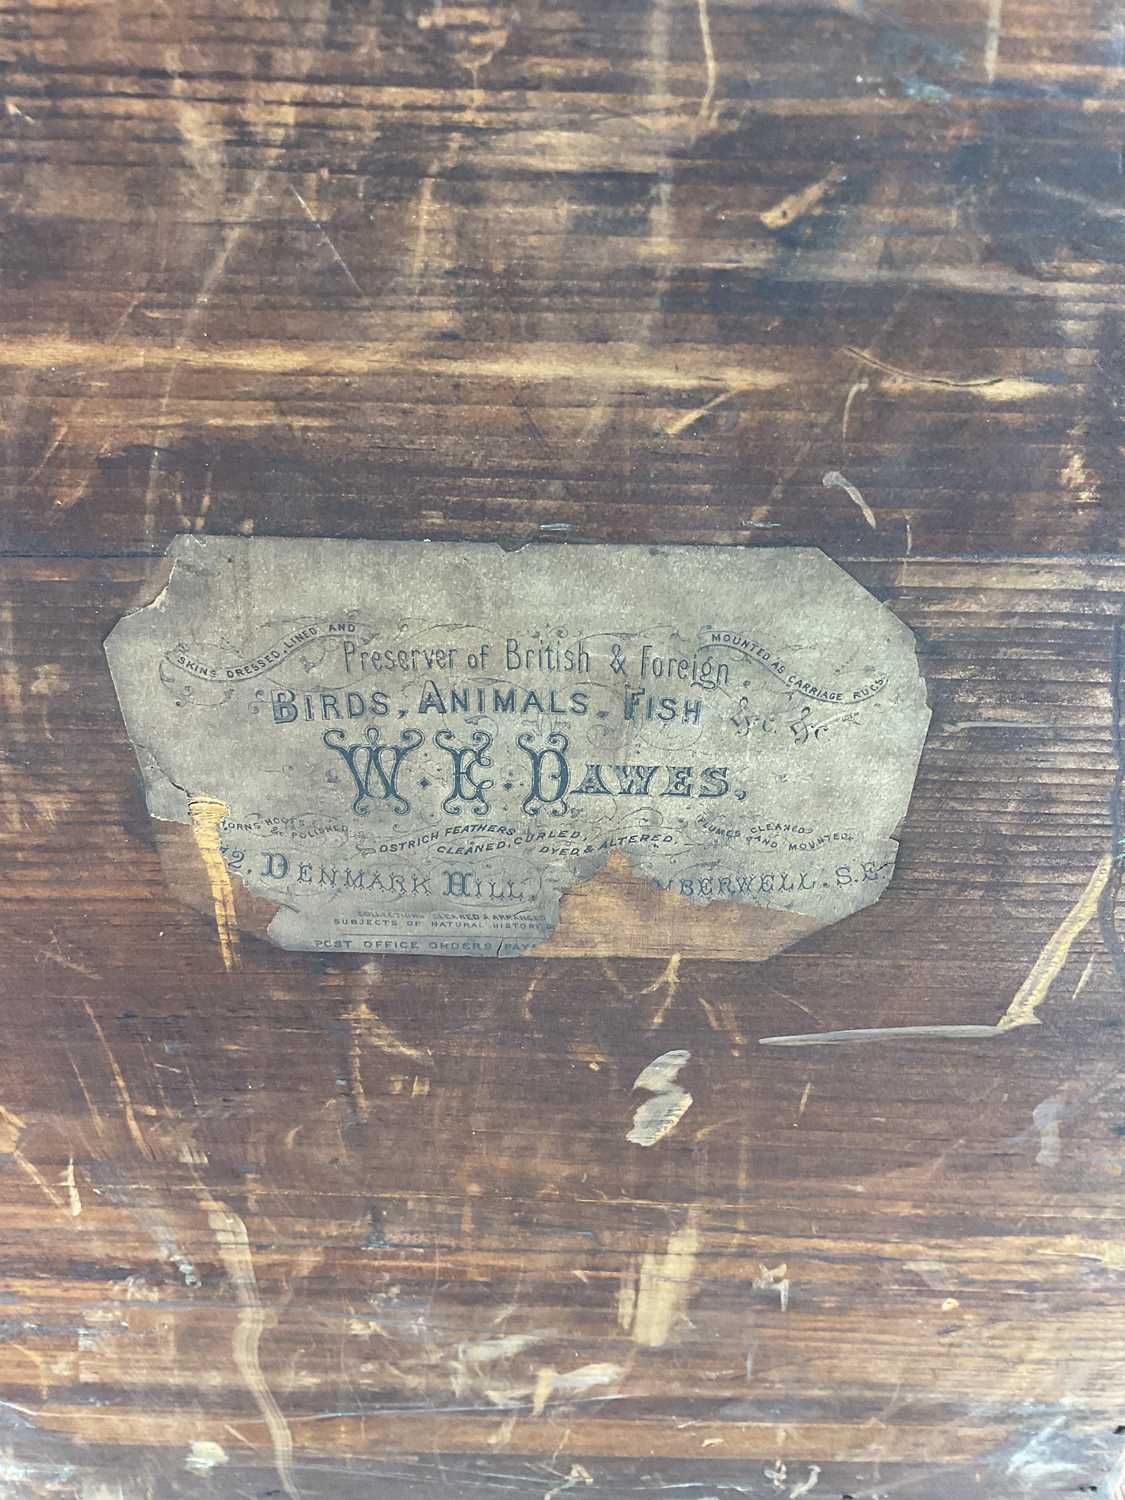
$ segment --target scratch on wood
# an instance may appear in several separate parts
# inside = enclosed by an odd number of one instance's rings
[[[541,975],[541,971],[537,971],[532,977],[528,985],[526,992],[521,1001],[521,1016],[528,1025],[532,1024],[532,1003]]]
[[[185,1461],[185,1467],[197,1473],[207,1474],[218,1465],[229,1463],[229,1458],[224,1448],[216,1442],[207,1440],[193,1440]]]
[[[760,221],[770,230],[779,230],[786,227],[816,208],[833,186],[845,178],[845,174],[838,168],[833,168],[823,177],[801,189],[785,196],[772,207],[760,214]]]
[[[532,1416],[542,1415],[551,1396],[580,1393],[597,1386],[613,1383],[621,1378],[622,1370],[620,1366],[610,1363],[584,1365],[572,1371],[561,1372],[549,1367],[540,1367],[532,1394]]]
[[[55,435],[49,444],[39,462],[28,476],[26,482],[29,486],[37,479],[53,455],[57,450],[65,438],[69,430],[69,423],[64,422],[59,427]]]
[[[549,1334],[538,1332],[529,1334],[505,1335],[462,1343],[458,1348],[458,1358],[478,1365],[512,1358],[545,1339]]]
[[[870,382],[865,379],[860,379],[851,385],[846,396],[842,416],[842,422],[841,441],[842,445],[846,445],[848,424],[852,404],[858,394],[867,391],[870,387]]]
[[[391,1029],[368,1005],[365,1000],[359,999],[344,1015],[351,1032],[350,1066],[352,1094],[357,1110],[366,1117],[369,1107],[362,1072],[362,1049],[365,1045],[388,1054],[401,1056],[420,1061],[428,1061],[432,1055],[427,1051],[413,1046],[397,1037]],[[428,1087],[422,1088],[416,1078],[412,1091],[415,1095],[428,1092]]]
[[[1095,961],[1093,954],[1087,962],[1080,976],[1072,995],[1072,1000],[1076,1000],[1080,996],[1087,984],[1091,976]]]
[[[821,1471],[818,1465],[810,1465],[809,1473],[806,1479],[790,1489],[789,1494],[789,1500],[798,1500],[812,1491],[818,1483]]]
[[[1113,856],[1107,855],[1100,861],[1078,900],[1048,940],[1032,968],[997,1025],[997,1030],[1004,1031],[1020,1026],[1041,1024],[1036,1013],[1039,1006],[1045,999],[1051,985],[1067,961],[1073,942],[1097,914],[1099,899],[1112,870]]]
[[[671,1235],[665,1251],[645,1253],[636,1272],[626,1274],[619,1291],[617,1309],[619,1326],[631,1335],[635,1343],[643,1347],[655,1348],[664,1346],[684,1316],[695,1285],[695,1267],[700,1241],[696,1220],[693,1214],[680,1230]]]
[[[58,937],[51,933],[51,947],[41,945],[8,932],[5,938],[29,949],[38,957],[88,978],[100,980],[101,975],[86,966],[69,959],[58,950]]]
[[[877,529],[877,523],[874,513],[865,501],[859,490],[838,471],[830,471],[824,474],[822,481],[823,486],[827,488],[835,487],[844,490],[860,510],[867,524],[873,529]]]
[[[1105,1268],[1112,1271],[1125,1271],[1125,1242],[1115,1240],[1107,1241],[1088,1241],[1075,1234],[1069,1234],[1058,1240],[1059,1250],[1045,1250],[1040,1253],[1052,1258],[1067,1256],[1098,1261]]]
[[[636,1108],[632,1127],[626,1137],[630,1143],[647,1147],[656,1144],[673,1130],[693,1103],[692,1096],[676,1082],[677,1075],[690,1059],[691,1052],[683,1050],[674,1050],[663,1054],[645,1067],[637,1077],[632,1087],[650,1092],[653,1096]]]
[[[955,733],[973,729],[1022,729],[1041,730],[1054,729],[1054,725],[1047,721],[1005,720],[992,719],[988,720],[958,721],[944,725],[944,732]]]
[[[833,1044],[857,1041],[879,1041],[900,1038],[937,1036],[953,1039],[971,1039],[991,1037],[1022,1026],[1041,1024],[1037,1011],[1067,960],[1074,941],[1097,915],[1099,902],[1113,866],[1113,855],[1106,855],[1100,861],[1080,897],[1048,940],[1002,1017],[993,1025],[952,1024],[853,1029],[800,1035],[760,1038],[760,1045],[788,1046]]]
[[[1006,385],[1032,385],[1037,391],[1038,385],[1033,382],[1005,381],[1005,377],[999,376],[962,380],[939,376],[932,376],[910,371],[883,361],[853,346],[845,346],[845,352],[878,369],[907,381],[953,388],[985,388]]]
[[[190,798],[189,807],[193,836],[208,878],[219,944],[224,966],[229,972],[240,967],[239,938],[232,883],[220,849],[219,825],[229,812],[227,805],[219,799],[201,795]]]
[[[1003,0],[987,0],[987,19],[984,52],[984,68],[986,77],[989,83],[995,82],[1002,24]]]
[[[777,1291],[780,1308],[783,1313],[788,1310],[791,1283],[787,1271],[787,1265],[783,1264],[773,1268],[761,1267],[761,1274],[751,1282],[753,1289],[760,1291]]]
[[[46,1403],[50,1398],[49,1369],[44,1356],[29,1348],[19,1343],[9,1342],[7,1346],[10,1351],[20,1354],[35,1366],[40,1398]]]
[[[543,1500],[554,1500],[559,1495],[575,1487],[579,1484],[590,1486],[594,1483],[593,1477],[583,1465],[576,1463],[571,1466],[565,1481],[547,1491],[543,1496]]]
[[[265,1325],[266,1314],[260,1296],[245,1223],[237,1214],[205,1192],[201,1194],[201,1203],[213,1232],[223,1266],[240,1309],[232,1339],[232,1352],[235,1365],[261,1414],[271,1439],[275,1466],[282,1488],[290,1500],[302,1500],[293,1473],[293,1442],[288,1424],[265,1380],[260,1361],[260,1341]]]
[[[753,387],[741,385],[724,390],[700,407],[681,416],[664,427],[665,434],[670,437],[678,436],[719,406],[733,399]]]
[[[65,1209],[64,1201],[45,1180],[34,1165],[27,1159],[19,1148],[19,1140],[25,1124],[22,1118],[0,1105],[0,1154],[8,1155],[57,1208]]]
[[[711,31],[708,0],[697,0],[701,43],[705,65],[706,85],[698,110],[698,120],[701,125],[710,125],[713,121],[713,105],[718,79],[718,72]]]
[[[1100,491],[1097,477],[1088,467],[1085,453],[1079,448],[1075,448],[1066,464],[1059,473],[1060,482],[1083,504],[1095,504],[1100,498]]]
[[[64,1039],[64,1046],[73,1071],[86,1104],[97,1135],[100,1136],[104,1135],[104,1124],[90,1094],[84,1079],[77,1065],[68,1043]]]
[[[101,1026],[88,1002],[83,1002],[87,1014],[103,1048],[121,1105],[128,1132],[134,1143],[144,1156],[152,1158],[152,1153],[140,1128],[125,1079]]]
[[[69,1157],[66,1172],[64,1176],[64,1185],[67,1191],[69,1207],[69,1211],[72,1217],[77,1217],[81,1214],[83,1205],[76,1184],[75,1175],[74,1158],[72,1153]]]
[[[207,307],[212,292],[223,275],[231,255],[245,233],[267,177],[267,169],[259,171],[237,207],[237,221],[231,227],[203,277],[197,294],[186,314],[179,334],[173,346],[162,389],[144,502],[145,539],[151,539],[155,526],[155,501],[161,451],[160,440],[167,415],[180,356],[191,339],[201,312]]]
[[[1061,1156],[1061,1139],[1060,1122],[1066,1108],[1064,1095],[1055,1095],[1043,1101],[1032,1110],[1033,1125],[1039,1136],[1040,1143],[1036,1159],[1038,1165],[1048,1167],[1057,1165]]]
[[[729,1001],[721,1000],[712,1003],[701,994],[697,999],[711,1029],[716,1032],[728,1035],[734,1044],[732,1050],[737,1056],[739,1047],[745,1044],[745,1038],[738,1024],[736,1012]]]
[[[666,997],[651,1020],[649,1029],[659,1029],[676,997],[678,986],[678,977],[681,955],[677,953],[671,957],[661,974],[650,984],[642,988],[640,994],[650,994],[666,986],[667,990]]]
[[[365,305],[369,305],[369,299],[357,280],[322,222],[314,213],[304,198],[292,183],[289,183],[290,191],[297,200],[309,221],[317,229],[332,255],[353,289]]]

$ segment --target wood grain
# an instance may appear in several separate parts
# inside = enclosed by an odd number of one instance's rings
[[[0,1493],[72,1500],[629,1496],[964,1500],[1122,1493],[1121,954],[1118,937],[1122,493],[1122,18],[1104,0],[788,3],[682,0],[458,5],[387,0],[148,8],[117,0],[84,9],[46,0],[2,13],[0,633],[3,1050],[0,1054]],[[238,968],[225,968],[213,926],[170,893],[100,648],[113,621],[158,579],[163,547],[177,530],[251,534],[820,545],[915,630],[935,713],[893,883],[879,904],[758,964],[665,951],[653,913],[654,958],[549,957],[498,963],[285,954],[241,931]],[[777,1049],[762,1038],[845,1029],[994,1025],[1036,972],[1035,1024],[979,1038],[920,1037]],[[642,1069],[669,1050],[691,1053],[677,1075],[692,1104],[653,1147],[629,1143]],[[1106,855],[1115,859],[1099,909],[1068,921]]]

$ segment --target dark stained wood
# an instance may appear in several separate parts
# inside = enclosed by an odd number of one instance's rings
[[[628,1496],[992,1500],[1123,1492],[1122,980],[1114,869],[1095,913],[1089,884],[1122,835],[1118,622],[1122,612],[1123,19],[1108,0],[757,4],[705,0],[461,6],[386,0],[178,7],[50,3],[3,11],[0,661],[3,1047],[0,1060],[0,1494],[73,1500]],[[758,964],[706,958],[582,956],[495,962],[287,955],[243,931],[238,969],[225,970],[211,924],[172,897],[100,648],[113,621],[156,582],[168,538],[180,529],[290,535],[819,545],[914,628],[935,714],[892,885],[879,904]],[[779,1049],[761,1038],[829,1029],[995,1023],[1054,955],[1031,1025],[977,1039],[933,1037]],[[628,1145],[638,1071],[669,1048],[686,1048],[691,1110],[655,1148]],[[843,473],[871,512],[823,479]]]

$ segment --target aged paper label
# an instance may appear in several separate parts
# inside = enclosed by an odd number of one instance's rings
[[[930,713],[908,628],[820,552],[809,549],[540,545],[509,554],[492,545],[187,537],[173,542],[171,575],[159,598],[120,621],[105,648],[153,816],[187,824],[202,798],[215,813],[217,851],[231,880],[276,906],[267,934],[284,948],[512,957],[537,947],[558,923],[560,897],[622,855],[636,874],[699,911],[715,902],[771,908],[829,924],[876,900],[894,871],[896,827],[905,815]]]

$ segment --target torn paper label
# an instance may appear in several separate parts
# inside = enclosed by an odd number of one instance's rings
[[[191,802],[222,803],[218,848],[233,885],[272,907],[267,936],[288,949],[515,956],[545,943],[558,921],[560,897],[615,864],[698,914],[717,904],[792,914],[803,933],[874,902],[889,881],[929,716],[909,629],[820,552],[809,549],[540,545],[509,555],[493,545],[183,537],[172,543],[170,581],[153,603],[123,618],[105,648],[153,817],[187,824]]]

